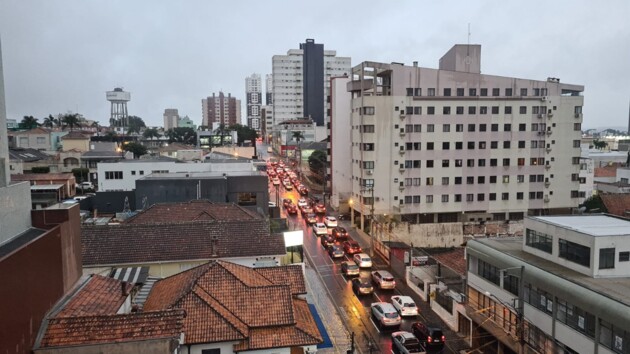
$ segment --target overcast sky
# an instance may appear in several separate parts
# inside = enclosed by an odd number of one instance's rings
[[[471,25],[471,43],[482,45],[482,73],[542,80],[556,76],[563,82],[585,85],[584,127],[627,127],[630,96],[630,1],[431,1],[295,1],[123,0],[117,1],[53,0],[0,0],[0,25],[8,117],[20,120],[25,114],[38,117],[74,111],[107,125],[110,108],[104,93],[120,85],[130,92],[129,113],[143,118],[148,125],[163,125],[162,115],[165,108],[176,108],[199,124],[201,120],[201,99],[221,90],[243,100],[246,76],[252,73],[271,74],[271,57],[298,46],[308,37],[341,55],[351,57],[353,66],[363,61],[402,62],[409,64],[417,60],[420,66],[436,68],[440,57],[455,43],[467,43],[467,25]]]

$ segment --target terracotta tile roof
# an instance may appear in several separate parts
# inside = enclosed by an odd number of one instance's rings
[[[183,331],[183,323],[185,315],[184,310],[175,309],[162,311],[124,314],[89,316],[83,316],[64,318],[53,318],[49,320],[39,347],[43,348],[114,343],[158,339],[178,339]]]
[[[630,215],[630,194],[624,194],[626,193],[618,194],[599,194],[609,214],[615,215],[628,218]]]
[[[82,253],[84,265],[147,264],[145,263],[190,260],[204,260],[237,257],[266,256],[281,255],[285,253],[284,240],[281,235],[270,235],[269,227],[266,220],[262,219],[255,220],[219,221],[202,221],[162,224],[158,226],[149,224],[95,225],[82,226]]]
[[[89,140],[89,136],[87,136],[82,133],[78,131],[72,131],[67,134],[61,137],[61,140]]]
[[[322,339],[306,302],[292,297],[289,278],[269,280],[255,269],[223,261],[214,261],[208,264],[194,268],[174,276],[156,282],[144,305],[144,310],[151,311],[169,308],[180,308],[185,310],[188,316],[185,320],[185,339],[187,344],[198,343],[211,343],[232,340],[243,340],[236,348],[260,349],[265,348],[310,345],[320,343]],[[298,277],[295,266],[290,269],[276,273],[266,270],[262,271],[268,275],[283,274],[291,274],[292,279]],[[304,283],[303,274],[298,283]],[[190,282],[183,285],[183,280]]]
[[[465,258],[465,248],[456,248],[450,251],[435,253],[428,250],[431,256],[438,262],[451,269],[460,275],[466,275],[467,268],[467,264]]]
[[[288,283],[291,288],[292,295],[299,295],[307,293],[304,276],[304,273],[301,265],[289,265],[281,267],[275,267],[255,268],[255,271],[274,284],[286,284]]]
[[[123,285],[127,294],[132,289],[132,284],[124,284],[120,281],[115,279],[98,275],[92,275],[83,286],[69,300],[55,317],[59,318],[92,315],[105,315],[116,314],[125,301],[128,296],[123,294]]]
[[[601,167],[596,167],[594,170],[594,177],[616,177],[616,173],[617,169],[620,166],[614,165],[609,165]]]
[[[47,129],[41,127],[37,127],[26,131],[18,131],[13,133],[13,135],[21,135],[40,134],[50,134],[51,131]]]
[[[254,212],[234,204],[222,203],[215,203],[205,200],[194,200],[194,201],[179,203],[169,203],[155,204],[125,221],[128,224],[145,224],[166,223],[175,221],[216,220],[251,220],[262,219],[262,216]]]
[[[28,173],[26,174],[17,174],[11,175],[11,179],[15,181],[27,181],[48,180],[63,180],[74,179],[74,175],[71,173]]]

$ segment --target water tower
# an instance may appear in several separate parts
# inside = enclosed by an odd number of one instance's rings
[[[107,91],[106,96],[107,100],[111,102],[111,107],[110,126],[113,127],[123,127],[123,128],[128,126],[128,119],[127,102],[130,101],[130,93],[123,91],[123,88],[114,88],[114,91]]]

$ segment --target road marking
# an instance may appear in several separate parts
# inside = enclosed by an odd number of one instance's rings
[[[343,306],[339,308],[341,309],[340,310],[341,316],[345,318],[346,319],[350,318],[349,317],[345,308]]]

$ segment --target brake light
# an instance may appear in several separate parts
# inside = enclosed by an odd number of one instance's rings
[[[430,343],[432,342],[432,337],[430,336],[427,337],[427,342]]]
[[[445,337],[444,334],[441,338],[442,342],[445,342]]]

